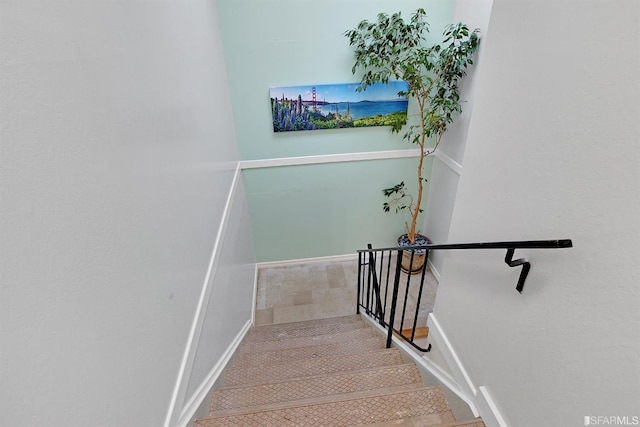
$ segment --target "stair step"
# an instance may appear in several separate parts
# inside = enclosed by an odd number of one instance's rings
[[[263,384],[278,381],[284,381],[318,375],[341,372],[346,372],[358,369],[370,368],[383,366],[398,365],[403,363],[401,353],[397,348],[370,351],[365,356],[361,354],[351,354],[293,361],[288,361],[278,364],[270,365],[267,370],[264,366],[235,368],[226,368],[225,373],[225,386],[228,387],[253,384]]]
[[[257,329],[268,329],[273,328],[278,329],[283,327],[296,328],[305,328],[303,327],[322,325],[334,323],[342,323],[357,322],[362,320],[362,317],[358,314],[353,314],[349,315],[340,316],[332,317],[328,317],[317,319],[298,321],[283,323],[276,323],[256,326]]]
[[[417,326],[414,335],[414,339],[421,338],[426,338],[428,337],[429,329],[427,326]],[[413,331],[412,328],[406,328],[401,331],[402,335],[410,338]]]
[[[273,426],[291,426],[308,425],[327,426],[331,425],[340,426],[356,425],[366,423],[376,423],[410,417],[415,417],[444,412],[449,410],[445,397],[439,387],[433,387],[409,391],[360,398],[348,399],[331,402],[239,414],[203,418],[196,421],[196,427],[210,427],[232,425],[241,425],[266,427]]]
[[[451,410],[438,413],[420,416],[390,420],[368,424],[361,425],[361,427],[387,427],[391,426],[404,427],[425,427],[429,426],[438,427],[449,427],[451,422],[455,422],[455,418]]]
[[[442,427],[486,427],[482,419],[480,418],[475,418],[477,419],[470,420],[451,423],[445,425]]]
[[[214,391],[211,408],[211,415],[242,411],[272,409],[285,406],[295,406],[306,403],[310,403],[312,399],[317,399],[364,392],[375,390],[377,394],[382,389],[401,388],[406,389],[422,387],[422,378],[415,364],[398,365],[373,368],[351,372],[343,372],[289,381],[244,387],[219,389]]]
[[[361,328],[368,328],[369,326],[363,321],[359,315],[345,317],[322,319],[315,322],[311,321],[297,322],[273,325],[256,326],[251,328],[245,337],[244,342],[252,342],[278,340],[343,332]]]
[[[259,365],[267,365],[288,362],[295,360],[325,357],[336,355],[344,355],[352,353],[365,353],[372,350],[385,348],[386,342],[381,336],[374,336],[374,337],[348,342],[338,343],[316,346],[309,346],[290,349],[269,351],[263,352],[239,354],[233,358],[233,367],[245,367]]]
[[[238,349],[237,354],[242,354],[256,352],[260,352],[290,349],[302,347],[326,345],[334,343],[372,338],[380,335],[374,329],[368,328],[360,328],[343,332],[338,332],[328,333],[321,335],[304,336],[300,337],[280,339],[271,341],[258,341],[243,343],[241,347]]]

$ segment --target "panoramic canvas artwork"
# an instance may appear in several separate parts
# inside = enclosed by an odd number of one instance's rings
[[[388,126],[396,122],[406,123],[408,102],[404,96],[398,96],[399,92],[408,90],[407,82],[396,81],[385,84],[377,84],[370,86],[364,91],[357,92],[358,83],[277,87],[270,88],[270,93],[274,132],[279,132],[376,126]]]

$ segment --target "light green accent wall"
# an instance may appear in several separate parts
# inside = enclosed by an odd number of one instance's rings
[[[454,19],[455,0],[268,0],[217,0],[217,6],[231,98],[238,149],[242,160],[266,159],[416,148],[385,127],[273,133],[269,89],[274,86],[359,82],[360,76],[352,76],[353,51],[343,34],[364,19],[375,20],[379,12],[392,13],[400,11],[406,19],[420,6],[428,12],[433,40],[439,40],[443,29]],[[370,242],[377,245],[391,245],[404,230],[405,215],[384,214],[381,207],[383,200],[381,189],[401,182],[414,183],[416,159],[391,159],[380,161],[369,161],[247,170],[243,173],[258,261],[273,261],[352,253]],[[430,160],[424,175],[430,177]],[[409,115],[415,110],[415,105],[409,104]]]
[[[348,254],[366,248],[367,243],[372,243],[374,247],[395,246],[397,237],[404,232],[404,222],[410,217],[406,213],[384,213],[381,206],[385,200],[381,190],[403,180],[412,188],[416,188],[414,181],[417,158],[376,160],[244,170],[243,175],[248,202],[257,261],[262,262]],[[431,170],[431,158],[427,158],[424,174],[430,175]],[[428,195],[428,183],[423,194]]]
[[[375,20],[378,12],[393,13],[401,10],[406,20],[419,6],[426,9],[431,25],[431,36],[440,41],[442,29],[454,19],[455,0],[271,0],[267,1],[245,0],[218,0],[217,4],[240,158],[244,160],[411,148],[410,144],[402,142],[400,137],[389,132],[390,127],[273,133],[268,87],[281,86],[358,82],[361,77],[352,75],[353,53],[344,32],[355,27],[362,19]]]

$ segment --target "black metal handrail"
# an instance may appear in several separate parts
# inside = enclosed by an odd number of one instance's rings
[[[435,250],[477,249],[525,249],[560,248],[569,248],[573,246],[571,239],[560,239],[558,240],[543,240],[521,241],[488,242],[480,243],[457,243],[437,244],[417,245],[409,247],[396,247],[376,248],[372,250],[376,251],[401,250],[418,250],[422,249]],[[369,252],[372,248],[359,250],[356,252]]]
[[[427,253],[432,250],[506,249],[505,263],[511,267],[523,266],[515,289],[521,294],[531,266],[529,262],[522,258],[514,260],[513,256],[516,249],[545,249],[570,248],[574,245],[570,239],[556,240],[512,241],[476,243],[430,244],[420,246],[379,248],[375,249],[369,244],[367,249],[357,251],[359,259],[357,296],[357,313],[362,308],[388,330],[387,347],[391,345],[392,337],[394,333],[422,352],[430,352],[431,344],[425,349],[414,342],[427,269]],[[403,269],[406,273],[400,325],[397,329],[395,323],[398,306],[398,298]],[[407,318],[408,299],[412,289],[414,288],[415,312]],[[411,281],[416,273],[420,274],[418,290],[411,286]],[[389,301],[389,280],[393,276],[393,287]],[[411,328],[404,329],[405,319],[413,323]],[[418,262],[422,262],[421,267],[413,269]]]

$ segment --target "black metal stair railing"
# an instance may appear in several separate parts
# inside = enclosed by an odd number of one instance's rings
[[[427,269],[427,259],[429,251],[440,250],[506,249],[505,263],[511,267],[522,266],[516,287],[517,292],[522,293],[526,279],[531,267],[530,263],[522,258],[514,260],[513,257],[516,249],[547,249],[570,248],[574,245],[570,239],[556,240],[516,241],[477,243],[439,244],[429,244],[424,246],[379,248],[375,249],[369,244],[367,249],[358,250],[358,262],[357,313],[362,309],[368,315],[372,317],[383,327],[387,329],[387,348],[391,345],[393,333],[397,335],[418,350],[424,352],[430,351],[431,347],[423,348],[416,344],[416,332],[421,311],[421,303]],[[424,325],[426,325],[426,313],[422,313]],[[402,305],[397,304],[401,292]],[[423,262],[419,268],[412,268],[420,262]],[[399,314],[399,327],[395,320]],[[407,322],[412,326],[405,328]],[[418,261],[419,254],[423,261]],[[416,306],[411,307],[409,301]]]

